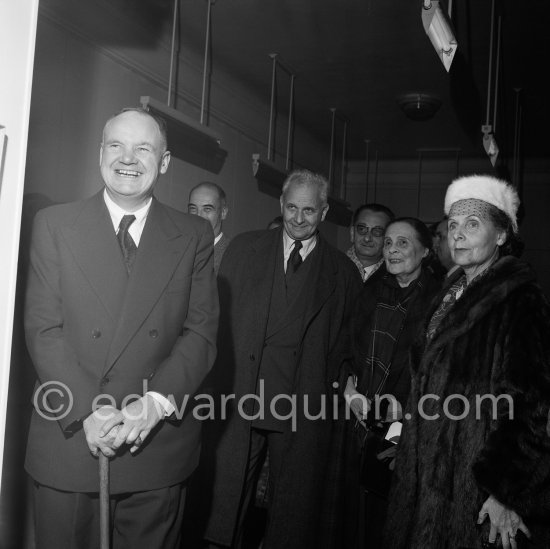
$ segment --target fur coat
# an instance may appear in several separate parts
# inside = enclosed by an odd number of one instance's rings
[[[519,260],[508,256],[497,261],[486,274],[471,284],[442,320],[430,342],[418,341],[412,352],[412,386],[396,463],[386,530],[386,546],[393,549],[481,547],[481,541],[488,538],[488,519],[476,529],[477,515],[489,494],[518,513],[530,529],[536,542],[546,548],[550,523],[550,437],[547,431],[550,403],[550,308],[530,268]],[[428,322],[445,293],[443,289],[427,314]],[[500,397],[494,413],[490,397]]]

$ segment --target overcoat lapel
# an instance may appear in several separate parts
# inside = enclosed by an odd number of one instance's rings
[[[161,296],[186,251],[190,241],[190,236],[183,233],[165,212],[163,206],[153,199],[140,241],[136,258],[132,271],[128,279],[127,288],[117,327],[106,362],[106,372],[110,369],[143,323]]]
[[[319,247],[316,263],[312,267],[313,274],[308,305],[304,319],[304,327],[302,336],[302,340],[311,321],[318,313],[335,290],[337,277],[337,265],[332,256],[323,237],[318,233],[318,240],[317,244]]]
[[[123,301],[127,283],[127,275],[122,256],[110,215],[103,199],[103,190],[86,202],[72,225],[68,225],[63,231],[63,236],[67,245],[80,268],[81,272],[93,289],[99,300],[112,319],[116,322]]]
[[[253,255],[250,258],[249,281],[249,289],[255,317],[253,326],[257,327],[257,334],[262,343],[265,339],[274,281],[277,251],[282,240],[282,229],[274,230],[268,232],[252,244]]]

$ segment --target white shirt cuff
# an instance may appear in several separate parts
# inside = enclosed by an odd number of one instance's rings
[[[175,409],[174,405],[165,397],[161,394],[157,392],[152,391],[148,391],[145,395],[149,395],[157,401],[160,405],[164,411],[165,417],[169,416],[174,413]]]

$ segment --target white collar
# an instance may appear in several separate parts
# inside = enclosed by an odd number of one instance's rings
[[[111,218],[115,232],[118,232],[120,223],[123,216],[129,214],[134,215],[136,219],[129,227],[129,232],[138,247],[144,227],[152,202],[152,197],[150,197],[140,209],[134,212],[127,212],[114,202],[105,189],[104,192],[103,197]]]
[[[302,246],[299,253],[304,260],[315,247],[317,239],[317,235],[316,232],[313,236],[306,240],[301,240]],[[293,246],[296,241],[289,236],[283,226],[283,235],[284,257],[286,261],[290,255]]]

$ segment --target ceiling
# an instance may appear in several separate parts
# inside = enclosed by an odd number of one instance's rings
[[[330,143],[332,107],[336,109],[335,137],[338,144],[343,138],[344,119],[348,121],[347,158],[360,160],[365,158],[367,139],[370,151],[377,150],[384,159],[416,157],[420,148],[459,149],[464,156],[484,156],[481,127],[486,122],[488,69],[490,46],[491,0],[455,0],[452,7],[453,23],[458,41],[458,51],[448,74],[443,67],[423,29],[421,18],[422,0],[215,0],[211,9],[211,38],[212,72],[221,66],[269,101],[272,68],[269,53],[276,53],[284,66],[295,75],[295,120],[325,141]],[[499,56],[498,106],[495,136],[501,152],[501,159],[512,158],[516,134],[525,158],[544,157],[547,151],[546,129],[550,126],[549,102],[546,96],[545,69],[550,51],[550,2],[546,0],[495,0],[497,14],[501,14],[501,52]],[[180,45],[203,56],[206,28],[207,0],[180,0]],[[170,36],[174,0],[116,0],[124,7],[139,11],[158,32]],[[411,121],[401,110],[395,98],[409,92],[434,94],[442,100],[442,106],[431,120]],[[287,109],[289,77],[279,70],[277,98],[281,109]],[[515,131],[517,106],[521,111],[521,133]],[[489,121],[494,122],[492,97]]]

